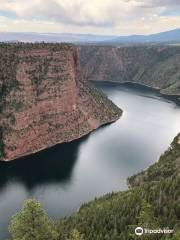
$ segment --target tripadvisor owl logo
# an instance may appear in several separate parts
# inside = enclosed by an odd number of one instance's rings
[[[167,228],[159,229],[151,229],[139,227],[138,226],[135,230],[135,234],[138,236],[140,236],[144,234],[170,234],[174,233],[174,230],[173,229],[169,229],[167,226]]]
[[[135,234],[139,236],[141,236],[143,233],[143,228],[141,227],[137,227],[135,230]]]

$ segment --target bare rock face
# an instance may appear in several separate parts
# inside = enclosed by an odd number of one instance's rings
[[[112,122],[118,119],[122,112],[102,93],[85,81],[81,79],[78,54],[77,50],[74,46],[65,44],[46,44],[42,43],[36,44],[29,44],[20,43],[16,44],[1,44],[0,47],[0,160],[10,160],[36,152],[59,143],[71,141],[89,133],[93,130],[104,124]]]

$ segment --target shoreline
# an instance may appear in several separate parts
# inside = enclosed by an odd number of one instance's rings
[[[5,159],[0,160],[0,162],[9,163],[13,161],[17,161],[21,159],[29,156],[33,156],[33,155],[41,152],[45,150],[47,150],[56,146],[60,144],[67,144],[74,141],[79,140],[84,137],[86,137],[92,133],[93,132],[109,124],[111,124],[115,122],[122,117],[123,111],[121,108],[121,112],[119,116],[118,116],[114,119],[107,122],[101,124],[95,128],[93,128],[89,131],[88,132],[70,140],[65,141],[61,142],[56,142],[58,143],[45,147],[44,147],[35,151],[22,155],[15,158],[9,159],[3,158]]]
[[[127,81],[123,82],[108,80],[87,80],[93,83],[109,83],[121,85],[131,84],[131,85],[144,87],[157,92],[162,95],[162,96],[176,98],[174,99],[179,100],[180,98],[180,94],[166,94],[161,92],[162,89],[157,87],[153,87],[142,83]]]

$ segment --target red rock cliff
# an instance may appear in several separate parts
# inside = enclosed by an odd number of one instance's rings
[[[42,44],[0,44],[0,94],[1,98],[0,111],[0,156],[1,160],[11,160],[25,155],[30,154],[59,143],[71,141],[89,133],[93,130],[104,124],[117,120],[121,114],[120,110],[100,92],[83,80],[80,75],[77,49],[73,46],[65,44]]]

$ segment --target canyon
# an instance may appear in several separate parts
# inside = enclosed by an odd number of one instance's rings
[[[109,100],[105,95],[83,79],[81,75],[78,52],[76,47],[70,44],[24,43],[1,43],[0,46],[0,160],[8,161],[37,152],[41,150],[63,142],[68,142],[81,137],[89,133],[100,126],[117,120],[123,112]]]
[[[83,46],[79,46],[80,52],[80,57],[82,72],[84,78],[94,81],[105,81],[123,83],[127,82],[136,83],[154,88],[160,90],[161,93],[169,95],[180,95],[180,46],[160,45],[152,46],[154,45],[144,46],[116,47],[111,46],[81,45]]]

